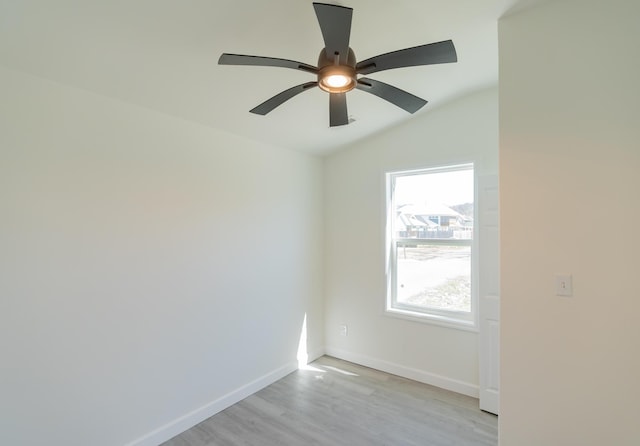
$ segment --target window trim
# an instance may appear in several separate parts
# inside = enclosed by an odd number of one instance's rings
[[[386,289],[384,305],[384,314],[388,316],[418,322],[475,332],[479,331],[478,314],[478,288],[477,284],[478,266],[478,226],[477,184],[478,178],[476,165],[472,162],[405,170],[389,171],[384,173],[385,181],[385,219],[386,223],[385,238],[385,257]],[[392,189],[395,178],[404,176],[459,171],[462,170],[473,170],[474,204],[474,221],[472,237],[470,241],[465,240],[396,238],[393,237],[393,220],[394,198]],[[398,242],[409,241],[413,244],[471,245],[471,312],[461,312],[431,308],[425,310],[409,305],[397,305],[395,298],[396,275],[394,269]]]

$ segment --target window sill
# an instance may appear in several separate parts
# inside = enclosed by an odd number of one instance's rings
[[[387,308],[384,312],[386,316],[422,323],[439,326],[466,331],[475,332],[479,331],[475,321],[456,318],[442,315],[430,314],[401,309],[391,308]]]

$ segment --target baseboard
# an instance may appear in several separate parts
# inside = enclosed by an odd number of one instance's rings
[[[330,347],[326,347],[325,352],[327,355],[368,367],[441,388],[476,398],[479,398],[479,386],[474,384],[450,378],[421,370],[404,366],[390,362]]]
[[[124,446],[156,446],[170,439],[212,416],[293,372],[298,369],[298,363],[289,363],[203,406],[174,420],[143,436]]]

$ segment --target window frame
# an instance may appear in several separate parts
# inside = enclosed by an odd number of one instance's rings
[[[478,268],[478,238],[477,171],[473,162],[460,163],[405,170],[397,170],[385,172],[385,187],[386,191],[385,208],[386,229],[385,233],[386,271],[386,291],[384,307],[384,314],[393,317],[474,332],[478,332],[478,288],[477,284]],[[457,171],[468,170],[473,170],[474,222],[471,240],[453,239],[423,239],[394,237],[395,199],[393,192],[393,188],[396,178],[406,176]],[[434,308],[428,308],[407,304],[400,304],[396,302],[397,271],[396,262],[399,243],[408,243],[419,245],[471,246],[471,281],[470,312],[449,310]]]

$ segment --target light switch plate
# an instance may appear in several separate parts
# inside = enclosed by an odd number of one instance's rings
[[[572,285],[572,276],[569,274],[563,274],[555,276],[556,280],[556,295],[561,296],[573,296]]]

